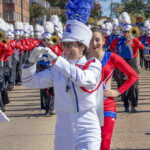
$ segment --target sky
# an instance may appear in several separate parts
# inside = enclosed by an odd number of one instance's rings
[[[102,15],[102,16],[106,16],[109,17],[110,15],[110,7],[111,1],[114,3],[114,2],[121,3],[121,0],[101,0],[97,0],[101,5],[103,14]]]

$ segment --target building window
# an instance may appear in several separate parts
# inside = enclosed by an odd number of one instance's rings
[[[8,3],[11,4],[15,4],[15,0],[9,0]]]
[[[11,21],[15,21],[15,12],[9,12],[8,15],[8,20]]]
[[[18,0],[18,6],[20,6],[20,0]]]
[[[19,21],[21,21],[21,14],[19,14]]]

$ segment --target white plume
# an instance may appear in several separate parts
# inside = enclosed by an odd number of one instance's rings
[[[11,24],[10,23],[9,28],[12,33],[14,32],[14,28],[13,24]]]
[[[20,30],[21,29],[20,24],[20,22],[15,22],[14,28],[16,29],[14,30]]]
[[[56,15],[52,15],[51,17],[51,21],[54,25],[58,26],[57,25],[60,21],[59,17]]]
[[[1,17],[0,20],[0,29],[4,31],[7,31],[5,26],[5,22]]]
[[[48,32],[52,34],[54,33],[54,24],[52,22],[48,21],[49,22],[46,22],[44,26],[45,32]]]
[[[147,19],[144,24],[144,27],[148,27],[150,24],[150,23]]]
[[[33,25],[29,25],[29,29],[31,32],[35,32],[34,31]]]

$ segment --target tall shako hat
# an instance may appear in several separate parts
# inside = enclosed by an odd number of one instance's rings
[[[41,34],[41,25],[37,24],[35,26],[35,35],[37,36],[41,36],[42,32]]]
[[[44,38],[42,39],[50,39],[52,36],[54,32],[54,24],[51,22],[49,21],[45,23],[44,28],[45,31],[42,37]]]
[[[143,27],[146,32],[149,31],[147,29],[149,28],[150,24],[150,23],[147,19],[144,23],[144,27]]]
[[[23,22],[20,22],[20,35],[22,35],[23,37],[24,33],[24,26]]]
[[[14,33],[14,28],[13,24],[7,24],[7,37],[9,35],[13,37]]]
[[[0,29],[2,32],[6,32],[5,23],[5,22],[1,17],[0,20]]]
[[[89,47],[89,44],[91,40],[92,36],[92,32],[89,28],[89,27],[84,24],[86,24],[91,12],[91,10],[94,6],[94,0],[69,0],[66,6],[66,14],[67,20],[65,28],[63,37],[61,42],[79,42],[83,44],[87,47]]]
[[[29,25],[30,35],[34,36],[34,30],[33,25]]]
[[[132,27],[130,17],[128,13],[126,12],[124,12],[121,14],[123,23],[122,27],[123,31],[129,31]]]
[[[16,21],[18,22],[15,22],[14,29],[14,34],[16,35],[20,35],[21,34],[20,30],[21,30],[20,22]]]
[[[104,24],[103,22],[101,29],[102,27],[102,32],[108,35],[110,35],[112,31],[112,24],[109,22],[108,22]]]
[[[24,31],[24,36],[27,37],[29,36],[30,32],[29,28],[29,24],[28,23],[24,23],[23,25]]]
[[[6,32],[6,36],[11,35],[12,35],[10,29],[9,23],[5,23]]]
[[[54,29],[58,32],[58,37],[62,39],[63,29],[63,28],[62,24],[58,16],[56,15],[52,15],[51,17],[51,21],[54,25]]]
[[[112,21],[112,28],[116,30],[118,29],[119,24],[119,20],[116,18],[115,17]]]
[[[11,24],[9,26],[10,32],[11,30],[12,37],[14,37],[14,26],[15,25]]]

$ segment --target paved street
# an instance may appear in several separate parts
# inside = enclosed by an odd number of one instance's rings
[[[22,86],[16,86],[12,92],[9,92],[9,96],[12,102],[5,108],[7,109],[6,113],[10,120],[10,122],[5,122],[0,124],[0,150],[53,150],[54,132],[56,117],[56,115],[51,117],[44,117],[44,111],[40,109],[39,90],[31,90],[26,88]],[[114,133],[113,135],[111,148],[114,149],[123,149],[121,150],[130,149],[134,150],[141,149],[139,150],[145,149],[150,150],[150,72],[142,70],[140,70],[140,86],[139,84],[140,93],[139,98],[138,113],[124,113],[123,103],[118,97],[117,101],[117,111],[118,116],[116,124]],[[116,84],[114,82],[112,88],[116,88]]]

